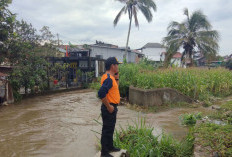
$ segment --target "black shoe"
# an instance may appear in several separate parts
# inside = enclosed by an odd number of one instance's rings
[[[101,157],[114,157],[108,153],[104,153],[103,155],[101,152]]]
[[[111,149],[110,148],[110,152],[118,152],[122,149],[114,147]]]

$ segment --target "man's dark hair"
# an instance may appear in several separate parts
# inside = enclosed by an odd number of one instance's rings
[[[105,64],[105,68],[107,72],[108,69],[109,71],[112,64]]]

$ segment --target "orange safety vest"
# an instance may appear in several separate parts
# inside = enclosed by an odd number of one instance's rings
[[[112,80],[112,87],[111,87],[106,95],[107,99],[109,103],[118,104],[120,103],[120,94],[119,90],[118,85],[114,77],[110,75],[110,77]],[[107,74],[104,74],[101,79],[101,85],[102,85],[104,81],[108,78]]]

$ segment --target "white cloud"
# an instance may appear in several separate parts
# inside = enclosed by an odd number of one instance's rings
[[[96,40],[102,40],[106,42],[116,44],[120,46],[125,46],[128,28],[128,15],[123,15],[118,24],[114,29],[113,25],[113,21],[118,12],[124,5],[114,0],[48,0],[14,0],[12,5],[10,7],[13,13],[18,13],[18,18],[23,19],[32,24],[37,30],[41,29],[44,25],[49,26],[53,33],[59,33],[62,40],[66,43],[69,41],[80,44],[87,43],[92,43]],[[172,0],[155,0],[157,7],[157,11],[153,15],[153,21],[150,23],[147,22],[141,13],[139,13],[139,20],[140,26],[139,30],[133,26],[132,28],[129,45],[133,48],[140,48],[148,42],[160,42],[167,32],[167,26],[173,20],[181,22],[185,18],[183,14],[183,9],[187,7],[190,12],[200,9],[202,10],[212,24],[214,29],[218,30],[221,34],[220,47],[220,54],[223,55],[232,53],[230,41],[232,34],[230,27],[232,23],[232,1],[230,0]]]

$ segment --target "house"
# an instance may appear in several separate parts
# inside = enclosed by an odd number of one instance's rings
[[[196,64],[197,67],[204,66],[206,65],[206,58],[203,53],[202,54],[199,50],[197,53],[196,51],[193,55],[193,60]]]
[[[161,56],[162,52],[166,52],[166,49],[159,43],[148,43],[142,47],[141,50],[142,54],[150,60],[157,62],[163,61],[161,59]]]
[[[4,104],[9,104],[14,102],[13,91],[8,79],[9,75],[5,73],[0,72],[0,104],[6,103]]]
[[[111,57],[115,57],[121,62],[123,62],[123,57],[125,54],[126,47],[120,47],[116,45],[108,44],[100,41],[96,41],[96,43],[91,45],[89,45],[91,49],[90,57],[95,57],[106,60],[107,58]],[[131,50],[130,47],[127,51],[127,53],[126,58],[128,63],[137,63],[143,56],[143,54],[137,50]]]
[[[86,74],[90,72],[94,72],[95,73],[95,77],[97,77],[105,72],[105,67],[104,62],[107,58],[111,57],[115,57],[121,62],[123,62],[123,57],[125,53],[125,48],[118,47],[117,45],[108,44],[103,42],[97,41],[95,42],[97,43],[90,45],[61,45],[60,47],[60,51],[63,52],[65,57],[50,57],[50,60],[51,64],[60,63],[61,65],[65,63],[66,63],[70,64],[68,77],[68,81],[69,87],[72,83],[76,83],[81,80],[80,79],[78,73],[81,72],[82,74]],[[137,50],[133,50],[129,49],[126,56],[127,62],[132,63],[138,63],[143,56],[141,52]],[[59,78],[59,76],[55,76],[58,81],[63,80],[61,76],[61,74]]]
[[[176,52],[172,57],[170,61],[170,64],[176,66],[177,67],[181,67],[182,65],[181,61],[182,53],[178,52]],[[167,52],[162,52],[161,55],[161,61],[164,61],[165,59],[165,55],[166,57]]]
[[[181,60],[182,54],[179,52],[178,52],[174,54],[171,60],[171,64],[177,66],[177,67],[181,67],[182,63],[181,65]]]

